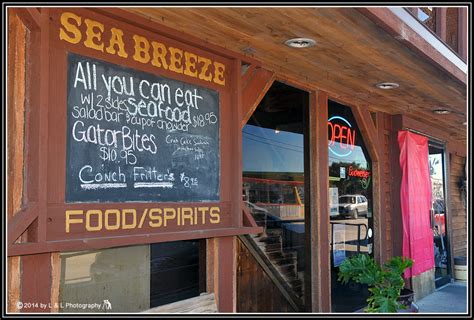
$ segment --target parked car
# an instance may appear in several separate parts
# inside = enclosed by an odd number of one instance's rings
[[[344,217],[350,217],[356,219],[360,216],[367,216],[368,208],[368,201],[366,197],[362,195],[356,195],[341,195],[339,198],[339,214]]]

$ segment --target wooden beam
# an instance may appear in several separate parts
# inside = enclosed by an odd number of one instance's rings
[[[400,165],[400,149],[398,145],[398,133],[402,128],[402,115],[392,116],[392,124],[390,153],[391,173],[391,206],[392,216],[391,218],[392,224],[391,228],[392,232],[392,256],[402,256],[402,244],[403,234],[402,232],[403,228],[401,211],[400,192],[402,175]]]
[[[329,176],[327,123],[328,115],[328,93],[311,91],[310,95],[309,118],[309,170],[304,169],[310,176],[309,190],[305,192],[305,198],[307,195],[310,203],[310,210],[305,211],[306,237],[306,260],[305,287],[305,304],[308,312],[331,312],[331,274],[329,240],[330,233],[329,228],[330,222],[328,202]]]
[[[11,8],[8,10],[12,12],[12,13],[17,15],[28,30],[32,31],[39,30],[40,28],[40,24],[41,20],[40,17],[41,13],[39,12],[38,8]]]
[[[21,257],[8,257],[8,283],[7,287],[8,297],[7,308],[8,312],[14,313],[19,312],[18,303],[20,300],[20,294],[21,288],[20,279],[21,277],[20,262]]]
[[[243,101],[242,90],[242,78],[241,74],[242,60],[238,59],[234,59],[232,62],[233,72],[233,76],[231,85],[232,99],[231,98],[233,112],[232,119],[232,123],[231,123],[233,135],[231,143],[232,149],[231,154],[235,155],[232,159],[232,176],[228,177],[232,180],[231,195],[233,220],[233,225],[238,227],[242,226],[243,219],[242,218],[242,178],[242,160],[240,155],[242,154],[242,130],[239,121],[242,117],[242,107]]]
[[[51,264],[51,253],[43,253],[45,254],[29,255],[22,257],[21,297],[21,301],[25,303],[20,312],[32,312],[49,313],[51,310],[50,306],[51,298],[51,273],[52,269]]]
[[[250,227],[261,228],[261,233],[262,231],[263,233],[263,228],[258,226],[255,221],[249,210],[245,204],[242,204],[243,216],[243,226],[246,227]]]
[[[379,153],[379,139],[378,132],[372,120],[371,115],[367,108],[356,106],[351,107],[354,117],[358,125],[360,131],[363,136],[366,146],[368,150],[373,161],[379,161],[380,156]]]
[[[447,8],[445,7],[438,7],[440,8],[435,8],[436,24],[436,34],[445,42],[446,42],[447,36],[446,32],[447,28]]]
[[[61,260],[59,252],[52,252],[51,255],[51,308],[51,312],[59,312],[60,293],[61,267]]]
[[[251,75],[242,91],[242,113],[241,128],[243,128],[264,96],[271,86],[275,78],[274,73],[269,71],[262,68],[255,68],[254,73]]]
[[[218,244],[218,292],[217,303],[219,312],[234,313],[236,312],[236,302],[237,300],[236,293],[236,242],[235,237],[223,237],[217,238]]]
[[[379,157],[377,175],[380,177],[377,180],[379,192],[378,193],[379,208],[378,215],[378,224],[379,228],[375,230],[376,243],[375,250],[376,255],[382,263],[386,261],[388,257],[387,250],[390,243],[387,243],[386,237],[387,227],[387,220],[385,191],[386,191],[385,187],[387,183],[384,168],[387,159],[384,151],[385,147],[385,114],[381,112],[376,112],[376,125],[378,140]]]
[[[8,229],[7,233],[8,237],[8,244],[12,245],[33,222],[37,218],[39,214],[38,210],[38,206],[34,205],[28,208],[24,208],[17,213],[12,217],[8,223]]]
[[[423,38],[404,23],[387,8],[375,7],[367,7],[363,8],[357,8],[358,11],[366,16],[402,42],[407,46],[412,49],[426,59],[431,63],[439,68],[443,71],[447,71],[449,75],[460,82],[465,85],[467,82],[467,75],[453,64],[450,60],[443,55]]]
[[[419,120],[409,116],[403,114],[402,119],[402,125],[404,128],[413,129],[421,132],[432,137],[445,142],[449,141],[453,141],[451,135],[440,127],[434,127],[424,123]],[[459,128],[459,130],[467,130],[466,126]]]
[[[9,244],[7,252],[8,256],[27,255],[49,252],[64,251],[70,251],[93,250],[125,246],[147,244],[161,242],[188,240],[199,239],[214,237],[230,237],[245,234],[255,234],[261,232],[261,228],[245,227],[239,228],[229,228],[206,230],[195,230],[183,232],[176,232],[163,234],[159,233],[147,234],[141,234],[126,236],[119,236],[107,238],[99,238],[77,239],[31,243]]]
[[[245,71],[241,76],[242,77],[241,81],[241,85],[244,87],[246,86],[251,77],[254,73],[256,68],[256,66],[252,64],[253,65],[248,65],[248,67]]]
[[[459,10],[458,17],[458,46],[457,50],[459,54],[463,61],[467,62],[467,39],[468,33],[467,35],[468,30],[467,19],[468,12],[467,11],[468,9],[464,7],[457,9]]]

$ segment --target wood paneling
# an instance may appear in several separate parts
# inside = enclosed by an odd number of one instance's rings
[[[327,131],[328,107],[328,93],[312,91],[310,95],[309,122],[311,127],[309,141],[309,164],[305,170],[311,174],[308,193],[305,189],[305,198],[309,199],[310,211],[305,211],[306,232],[305,239],[307,244],[305,256],[311,259],[305,259],[306,269],[310,276],[305,277],[305,303],[307,311],[314,312],[331,312],[331,281],[330,276],[331,272],[330,257],[330,231],[329,227],[330,223],[328,197],[329,183]]]
[[[451,241],[452,251],[454,256],[467,256],[467,210],[463,202],[461,192],[459,188],[459,183],[461,179],[465,179],[465,168],[464,166],[466,158],[451,153],[450,162],[450,171],[449,182],[450,200],[451,230],[452,236]]]
[[[8,65],[8,90],[7,94],[8,100],[7,110],[8,118],[8,192],[7,197],[8,201],[8,205],[6,214],[9,221],[21,209],[23,194],[23,178],[24,172],[23,168],[24,154],[23,148],[24,144],[25,76],[25,43],[27,31],[25,26],[15,13],[9,10],[8,35],[9,35],[8,50],[8,58],[10,63]],[[21,257],[8,257],[8,282],[7,286],[8,294],[8,312],[19,312],[17,303],[20,299],[20,295]]]
[[[374,110],[383,111],[390,114],[402,113],[410,115],[433,127],[441,127],[455,139],[466,139],[466,130],[459,130],[460,124],[465,121],[466,105],[466,86],[423,59],[356,10],[351,8],[149,8],[127,8],[125,9],[157,22],[190,34],[216,45],[241,53],[245,53],[262,62],[262,66],[276,73],[299,79],[317,88],[327,91],[329,95],[362,106],[369,106]],[[314,48],[299,50],[287,48],[282,42],[293,37],[310,37],[316,40],[317,44]],[[378,90],[373,86],[380,81],[390,81],[399,83],[401,87],[396,90]],[[441,118],[433,114],[431,110],[440,107],[450,108],[458,112]]]
[[[46,313],[51,312],[51,283],[52,285],[51,276],[52,269],[51,260],[51,253],[46,253],[44,254],[29,255],[22,257],[22,266],[21,301],[25,304],[21,311],[22,312],[41,312]],[[44,304],[44,308],[40,306]]]
[[[377,124],[381,137],[380,142],[381,149],[380,153],[382,154],[382,166],[381,173],[383,176],[384,185],[381,187],[383,196],[382,210],[384,210],[385,227],[384,230],[382,250],[385,250],[383,257],[387,260],[393,256],[392,251],[392,227],[391,223],[392,219],[392,212],[391,203],[392,199],[391,192],[391,180],[392,180],[390,168],[391,156],[391,128],[390,115],[383,114],[378,116],[377,119],[381,118],[382,122],[378,121]]]
[[[255,259],[242,242],[238,239],[237,244],[237,312],[296,312],[287,301],[260,266]]]

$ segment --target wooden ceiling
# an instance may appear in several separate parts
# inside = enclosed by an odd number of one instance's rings
[[[348,104],[354,104],[367,107],[375,111],[381,111],[392,114],[406,114],[426,124],[441,128],[457,140],[466,140],[466,126],[462,124],[466,119],[466,85],[453,78],[416,54],[355,9],[351,8],[166,8],[129,8],[125,10],[132,12],[172,28],[202,39],[208,42],[254,58],[262,62],[264,67],[273,71],[283,79],[295,79],[312,87],[327,91],[332,97]],[[288,38],[307,37],[315,39],[317,43],[316,47],[305,49],[291,49],[283,44]],[[395,82],[400,84],[400,88],[393,90],[380,90],[373,85],[380,82]],[[447,108],[455,112],[448,115],[434,115],[432,109]]]

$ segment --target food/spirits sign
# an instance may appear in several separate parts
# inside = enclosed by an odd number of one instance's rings
[[[68,57],[67,134],[66,202],[186,202],[219,201],[220,179],[220,166],[219,93],[213,90],[169,79],[70,53]]]

